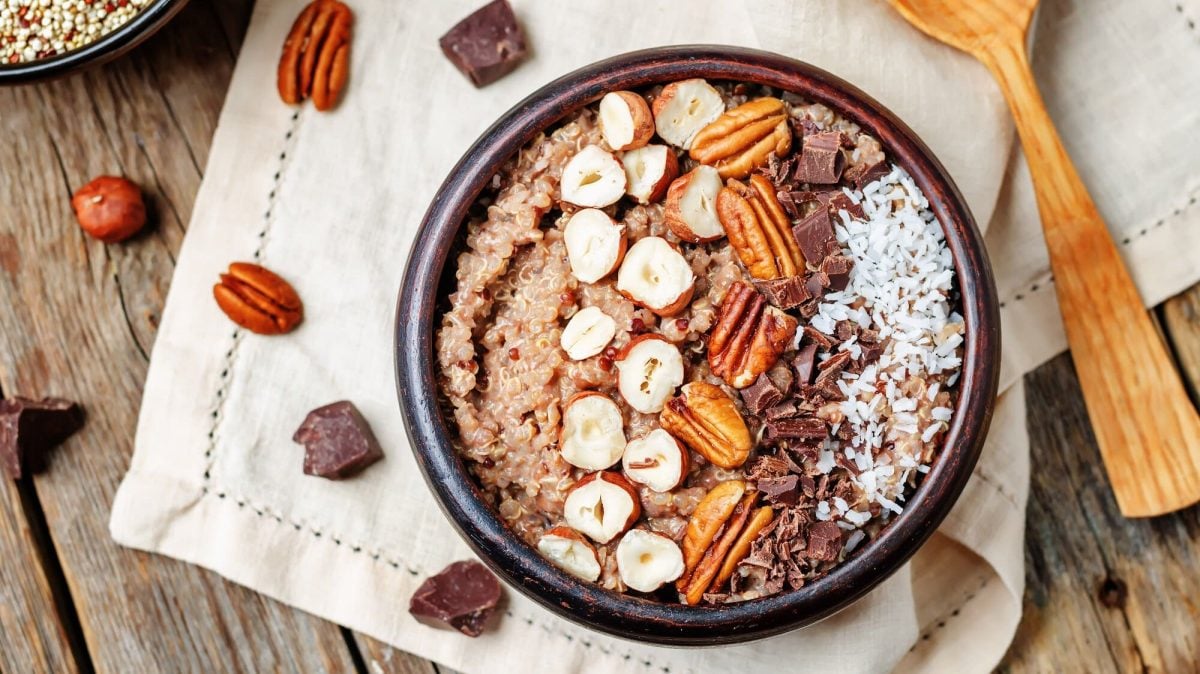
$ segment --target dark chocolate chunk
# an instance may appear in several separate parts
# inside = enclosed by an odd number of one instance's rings
[[[790,368],[781,363],[778,363],[765,373],[766,375],[774,385],[782,394],[785,397],[791,393],[794,382],[794,374]]]
[[[822,128],[813,120],[807,117],[803,117],[799,119],[791,118],[792,126],[795,133],[803,137],[811,136],[822,133]]]
[[[795,177],[798,182],[813,184],[837,184],[841,178],[845,165],[845,156],[842,150],[842,134],[838,132],[823,132],[805,136],[799,160],[795,170]]]
[[[828,192],[829,198],[826,205],[834,217],[839,217],[838,212],[844,210],[854,219],[865,220],[866,216],[865,212],[861,205],[855,203],[841,190]]]
[[[879,331],[871,328],[859,329],[859,342],[863,344],[874,344],[879,343],[880,335]]]
[[[293,437],[293,441],[304,445],[306,449],[303,469],[305,474],[334,479],[340,479],[352,476],[382,458],[383,454],[379,444],[367,423],[355,406],[350,401],[340,401],[321,407],[310,412]]]
[[[786,401],[765,410],[765,417],[767,421],[774,421],[780,419],[788,418],[796,416],[799,412],[799,410],[793,401]]]
[[[781,477],[789,472],[789,463],[786,459],[773,455],[762,455],[752,464],[747,472],[747,479],[753,482],[769,478]]]
[[[806,556],[810,559],[818,561],[836,561],[840,555],[842,539],[841,529],[833,521],[821,521],[813,524],[808,530],[807,549]]]
[[[410,602],[409,612],[419,619],[425,618],[448,624],[468,636],[474,637],[479,636],[501,598],[500,584],[494,574],[478,561],[459,561],[451,564],[437,574],[425,580],[414,594]]]
[[[810,302],[806,302],[801,306],[806,306],[810,304],[816,307],[824,295],[825,289],[828,285],[828,277],[820,271],[809,274],[806,278],[806,289],[813,298]]]
[[[815,494],[816,487],[815,482],[812,477],[806,475],[800,476],[800,489],[803,495],[811,499]]]
[[[796,195],[804,193],[779,190],[776,195],[779,202],[790,220],[799,220],[801,217],[801,205],[802,201],[797,199]]]
[[[822,440],[827,437],[827,430],[824,422],[814,417],[802,417],[776,420],[767,422],[767,433],[773,439]]]
[[[847,181],[851,182],[860,190],[890,173],[891,169],[886,160],[882,160],[871,165],[861,164],[846,171],[845,177]]]
[[[864,365],[874,363],[882,354],[884,350],[884,345],[877,343],[870,343],[864,342],[860,339],[861,355],[859,361]]]
[[[793,232],[799,246],[807,262],[814,266],[818,266],[825,257],[840,250],[833,228],[828,209],[817,209],[793,227]]]
[[[846,366],[852,355],[847,351],[841,351],[822,362],[818,364],[818,384],[822,380],[837,376]]]
[[[821,262],[820,271],[825,274],[829,282],[829,290],[836,292],[840,292],[848,286],[850,278],[850,273],[853,267],[853,258],[841,255],[830,255]]]
[[[793,474],[784,476],[760,479],[757,483],[757,489],[762,492],[766,500],[772,504],[779,505],[793,505],[798,501],[799,493],[798,489],[799,477]]]
[[[819,349],[824,350],[830,349],[834,343],[828,336],[816,329],[810,326],[803,327],[803,337],[804,341],[817,345]]]
[[[811,383],[814,370],[814,366],[815,358],[818,346],[816,342],[811,342],[799,350],[792,362],[792,366],[795,373],[796,382],[801,385],[806,385]]]
[[[440,38],[439,43],[444,54],[476,87],[483,87],[499,79],[515,69],[526,54],[525,37],[507,0],[494,0],[476,11],[461,21]]]
[[[789,310],[812,298],[812,294],[808,290],[805,277],[800,276],[792,276],[787,278],[764,280],[755,280],[754,285],[772,305],[784,310]]]
[[[45,398],[39,401],[21,397],[0,400],[0,459],[13,479],[19,479],[24,475],[38,472],[46,466],[46,453],[78,430],[83,425],[83,412],[77,404],[63,399]]]
[[[760,374],[756,380],[749,386],[740,391],[741,397],[749,412],[757,416],[783,399],[784,393],[764,374]]]
[[[806,319],[810,319],[818,313],[819,309],[819,300],[812,300],[801,305],[798,309],[801,316]]]
[[[840,320],[835,326],[834,335],[838,340],[843,342],[849,340],[857,334],[857,324],[849,320]]]

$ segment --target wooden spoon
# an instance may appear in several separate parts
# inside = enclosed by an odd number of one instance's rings
[[[1093,427],[1120,510],[1127,517],[1153,516],[1181,509],[1200,500],[1200,417],[1194,409],[1100,215],[1064,149],[1038,91],[1025,51],[1027,29],[1038,0],[889,0],[911,24],[936,39],[971,54],[987,66],[996,77],[1012,111],[1030,167],[1066,333]]]

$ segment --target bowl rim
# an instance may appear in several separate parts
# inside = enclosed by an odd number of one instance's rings
[[[480,558],[516,589],[548,609],[579,624],[626,639],[669,645],[710,645],[743,642],[807,626],[849,605],[885,580],[914,554],[947,515],[969,478],[981,452],[997,390],[999,370],[999,311],[995,285],[982,237],[962,197],[942,165],[918,137],[890,111],[856,87],[815,66],[767,51],[718,45],[687,45],[634,51],[593,63],[550,82],[511,108],[483,133],[453,168],[433,198],[413,242],[398,299],[394,342],[399,403],[416,461],[443,512]],[[767,84],[827,105],[853,121],[884,144],[890,160],[905,168],[924,192],[943,229],[955,262],[967,332],[957,408],[941,452],[904,509],[877,537],[820,580],[802,588],[743,603],[713,607],[691,607],[618,594],[573,577],[543,559],[534,548],[515,536],[486,502],[451,445],[451,433],[438,403],[434,350],[439,285],[467,211],[498,167],[539,132],[612,90],[633,89],[690,77]]]
[[[14,64],[0,64],[0,85],[28,83],[53,78],[106,63],[126,53],[155,33],[188,4],[189,0],[155,0],[124,24],[94,41],[76,49],[42,59]]]

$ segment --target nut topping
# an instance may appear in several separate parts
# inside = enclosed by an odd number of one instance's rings
[[[700,130],[718,118],[724,111],[724,102],[719,92],[703,79],[695,78],[671,83],[665,86],[653,102],[652,107],[656,131],[661,138],[670,144],[686,150],[690,148],[694,138]]]
[[[347,6],[337,0],[315,0],[300,13],[285,40],[277,74],[277,85],[282,101],[295,106],[310,96],[317,110],[326,111],[335,106],[348,77],[349,59],[349,44],[353,14]]]
[[[683,572],[684,566],[680,550],[676,543],[664,535],[641,529],[635,529],[628,532],[617,545],[616,558],[619,575],[623,583],[631,589],[641,592],[652,592],[666,583],[676,580]]]
[[[635,93],[627,91],[617,91],[606,94],[600,101],[598,115],[598,123],[603,137],[613,151],[623,152],[645,146],[654,135],[654,121],[649,107],[644,98]]]
[[[589,474],[577,482],[568,493],[563,505],[565,522],[569,527],[587,536],[598,543],[605,544],[631,527],[640,515],[641,511],[636,489],[627,479],[618,473],[606,471]]]
[[[688,579],[701,560],[705,552],[712,544],[720,531],[746,493],[746,483],[740,480],[730,480],[719,484],[709,491],[695,508],[687,525],[682,546],[685,562],[685,569],[682,579]],[[682,590],[685,584],[682,580],[678,586]]]
[[[668,227],[680,239],[694,243],[707,243],[723,237],[725,233],[717,213],[716,204],[717,196],[723,188],[722,181],[716,169],[702,165],[673,181],[668,189],[663,216]]]
[[[616,362],[618,373],[618,389],[622,396],[633,409],[646,414],[656,413],[662,410],[665,403],[684,379],[684,368],[682,356],[678,348],[659,334],[648,333],[636,336],[619,352]]]
[[[684,386],[680,395],[668,401],[659,417],[662,427],[715,465],[724,468],[736,468],[745,462],[753,445],[752,438],[733,400],[719,387],[703,382],[693,382]]]
[[[565,526],[556,526],[545,533],[539,540],[537,546],[539,551],[558,567],[583,580],[596,582],[601,573],[601,567],[596,550],[581,534]]]
[[[717,212],[731,244],[751,276],[757,279],[774,279],[799,275],[805,271],[805,258],[792,232],[789,219],[777,199],[774,188],[764,176],[756,174],[750,177],[749,185],[730,180],[717,196]]]
[[[231,264],[227,273],[221,274],[219,283],[214,286],[213,295],[219,307],[236,324],[255,333],[266,335],[283,334],[291,331],[302,321],[303,309],[299,295],[287,282],[272,272],[256,264],[238,262]]]
[[[784,157],[791,149],[792,137],[788,122],[788,115],[784,102],[777,98],[763,97],[746,103],[726,112],[713,122],[702,129],[694,138],[690,150],[691,158],[703,164],[714,166],[723,178],[743,178],[755,169],[766,165],[770,156]]]
[[[738,564],[749,555],[752,543],[758,535],[774,518],[774,510],[769,506],[763,506],[753,511],[745,526],[731,546],[720,570],[713,582],[710,590],[723,586],[729,579]]]
[[[798,325],[796,319],[776,308],[768,305],[762,295],[746,284],[737,281],[731,288],[721,306],[720,317],[709,338],[708,360],[713,373],[721,377],[731,386],[740,389],[751,385],[759,375],[770,369],[792,342]]]

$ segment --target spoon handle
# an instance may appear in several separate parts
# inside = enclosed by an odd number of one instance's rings
[[[1029,163],[1063,320],[1085,401],[1113,489],[1122,513],[1130,517],[1152,516],[1180,509],[1200,500],[1200,418],[1192,405],[1162,341],[1148,317],[1137,290],[1102,219],[1063,146],[1039,93],[1021,40],[993,45],[986,49],[983,60],[997,78],[1011,108]]]

